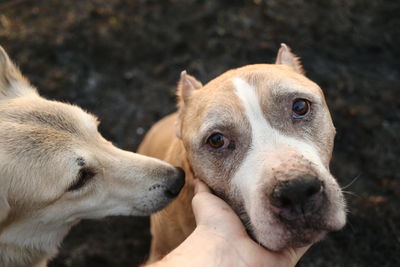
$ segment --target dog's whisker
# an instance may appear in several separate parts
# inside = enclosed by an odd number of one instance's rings
[[[361,175],[362,174],[359,174],[354,178],[353,179],[350,183],[345,186],[341,188],[342,190],[347,188],[354,184]]]
[[[348,224],[350,229],[351,229],[351,230],[354,235],[355,229],[353,225],[349,220],[347,223]]]
[[[342,193],[353,196],[357,197],[361,197],[361,196],[351,191],[348,191],[342,190]]]

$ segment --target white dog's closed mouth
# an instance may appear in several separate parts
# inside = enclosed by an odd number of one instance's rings
[[[93,219],[113,215],[148,215],[163,208],[177,197],[184,184],[184,172],[180,169],[159,160],[119,149],[103,138],[97,130],[98,122],[94,116],[75,106],[42,98],[23,76],[10,60],[4,50],[0,46],[0,219],[0,266],[36,266],[37,262],[44,263],[56,254],[58,246],[71,227],[82,219],[89,218]]]

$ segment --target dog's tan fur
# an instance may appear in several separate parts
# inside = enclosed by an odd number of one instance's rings
[[[254,238],[263,245],[276,251],[287,246],[300,246],[320,240],[326,231],[341,229],[345,221],[343,197],[337,184],[329,172],[329,168],[335,132],[323,94],[319,87],[304,76],[304,72],[299,60],[284,43],[278,53],[276,64],[251,65],[229,71],[211,81],[204,86],[194,78],[183,72],[177,89],[178,101],[178,112],[168,116],[153,126],[145,138],[138,151],[142,154],[159,158],[184,169],[186,174],[186,183],[178,199],[165,209],[151,217],[151,229],[153,237],[149,262],[158,260],[180,244],[194,229],[195,223],[191,208],[191,200],[193,196],[192,182],[195,177],[205,181],[216,193],[227,201],[240,216]],[[299,174],[313,173],[324,182],[326,196],[330,200],[320,216],[324,226],[319,230],[291,231],[272,214],[267,196],[279,181],[287,181]],[[287,106],[285,101],[294,97],[307,98],[313,102],[313,119],[311,123],[292,122],[290,115],[291,105]],[[207,147],[205,140],[213,130],[237,139],[236,148],[228,152],[214,152]],[[265,133],[266,137],[256,134]]]
[[[183,172],[162,161],[118,149],[102,137],[97,130],[97,119],[76,106],[45,99],[39,96],[37,92],[21,74],[8,57],[5,51],[0,46],[0,266],[14,267],[29,266],[46,266],[47,261],[56,254],[58,246],[71,227],[83,218],[99,218],[111,215],[146,215],[159,210],[168,204],[179,191],[183,184]]]

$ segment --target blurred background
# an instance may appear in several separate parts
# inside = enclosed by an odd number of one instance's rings
[[[332,167],[332,171],[342,186],[346,186],[349,213],[348,224],[343,231],[331,234],[323,241],[313,246],[298,266],[400,266],[400,21],[400,1],[366,0],[255,0],[251,1],[229,0],[220,1],[212,0],[84,0],[68,1],[46,0],[2,0],[0,4],[0,43],[44,97],[75,103],[101,118],[100,132],[121,148],[134,151],[151,125],[165,115],[175,110],[174,91],[180,72],[185,69],[204,83],[229,69],[252,63],[273,63],[281,41],[287,43],[301,58],[308,76],[323,88],[337,129],[337,135]],[[136,266],[144,261],[150,245],[149,218],[121,218],[85,221],[73,228],[63,243],[58,256],[50,262],[49,267],[84,266]]]

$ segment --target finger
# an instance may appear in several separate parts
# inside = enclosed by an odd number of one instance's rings
[[[201,222],[206,220],[215,214],[215,209],[218,209],[218,205],[221,205],[218,203],[219,199],[216,199],[217,197],[211,194],[206,186],[199,181],[197,181],[195,185],[195,194],[192,200],[192,207],[195,217],[195,219],[198,225]]]
[[[207,185],[200,180],[199,179],[195,179],[194,182],[194,190],[195,194],[202,192],[206,192],[210,193],[211,192]]]
[[[295,266],[300,259],[306,252],[311,246],[312,244],[309,245],[304,247],[296,248],[288,248],[280,252],[278,252],[279,257],[278,261],[280,261],[284,260],[288,262],[287,265],[288,266]]]
[[[193,197],[192,202],[192,207],[196,222],[197,226],[204,226],[215,231],[230,232],[233,234],[241,234],[245,231],[244,227],[239,218],[228,204],[221,199],[209,192],[208,188],[204,185],[203,187],[200,183],[198,193]]]
[[[230,207],[221,199],[211,193],[209,189],[204,183],[199,180],[195,181],[195,194],[192,200],[192,207],[195,217],[197,224],[204,222],[208,222],[213,218],[221,216],[221,210],[230,210]]]
[[[203,221],[212,215],[211,213],[210,215],[210,210],[216,208],[216,205],[214,205],[215,200],[216,202],[215,196],[211,194],[210,190],[207,185],[202,182],[201,180],[195,178],[194,183],[194,196],[192,200],[192,207],[195,217],[196,223],[198,224],[202,221]]]
[[[197,189],[196,191],[197,186],[196,185],[195,190],[196,193],[192,200],[192,208],[194,215],[196,223],[196,225],[199,225],[204,218],[206,216],[202,215],[204,214],[204,201],[202,201],[202,198],[200,194],[199,196]]]
[[[297,261],[301,258],[312,245],[311,243],[310,245],[308,245],[304,247],[296,248],[295,251],[297,257],[298,257]]]

